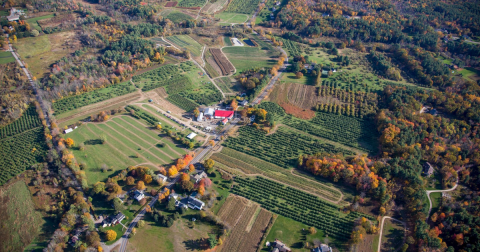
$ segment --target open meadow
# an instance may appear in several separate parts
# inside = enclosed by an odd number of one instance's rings
[[[390,219],[386,219],[384,222],[382,241],[381,248],[381,252],[392,252],[396,251],[404,244],[404,240],[405,232],[403,225],[397,221],[394,221]]]
[[[278,52],[271,50],[262,50],[256,47],[251,47],[241,46],[243,47],[237,46],[239,47],[226,47],[222,49],[223,52],[235,67],[239,73],[245,70],[257,67],[271,67],[276,64],[279,54]]]
[[[174,35],[176,36],[172,36],[166,37],[167,40],[174,44],[178,47],[182,49],[188,49],[192,55],[192,56],[197,57],[201,56],[202,47],[203,46],[189,36],[187,35]]]

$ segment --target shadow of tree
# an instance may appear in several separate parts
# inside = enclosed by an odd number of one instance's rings
[[[102,141],[99,139],[92,139],[85,141],[84,144],[87,145],[95,145],[102,144]]]
[[[187,251],[190,250],[192,251],[197,250],[205,250],[209,249],[208,243],[206,238],[199,238],[201,239],[192,240],[188,240],[183,242],[184,244],[184,246]]]

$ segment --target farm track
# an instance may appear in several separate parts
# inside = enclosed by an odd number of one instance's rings
[[[124,116],[119,117],[119,119],[120,119],[126,123],[132,126],[133,128],[138,129],[137,127],[128,122],[122,118]],[[181,155],[183,154],[179,153],[173,149],[168,145],[165,146],[167,147],[173,152],[179,156],[183,156]],[[171,139],[169,139],[162,138],[159,142],[170,141],[172,143],[174,143],[169,140]],[[141,122],[138,122],[147,128],[149,128],[149,127]],[[161,133],[156,130],[151,130],[154,132],[159,134]]]
[[[106,144],[117,151],[122,155],[127,158],[129,158],[129,156],[125,154],[121,151],[118,149],[113,145],[107,141]],[[155,167],[158,166],[153,163],[149,162],[143,162],[145,163],[137,164],[138,165],[149,164]],[[85,127],[93,134],[96,135],[96,133],[92,131],[89,127]],[[83,134],[80,134],[86,138],[90,137]],[[146,158],[142,156],[145,160],[147,160]],[[118,141],[115,137],[114,139]]]
[[[81,108],[83,109],[87,109],[86,111],[80,112],[73,115],[62,118],[57,120],[59,124],[75,118],[85,116],[96,113],[97,112],[103,111],[107,107],[126,105],[131,102],[133,102],[139,100],[143,98],[143,94],[139,91],[135,91],[137,92],[129,94],[122,96],[116,97],[97,103],[95,103]]]
[[[235,72],[236,71],[233,65],[223,53],[221,49],[214,48],[210,48],[210,51],[217,64],[221,69],[222,73],[222,75],[226,76]]]

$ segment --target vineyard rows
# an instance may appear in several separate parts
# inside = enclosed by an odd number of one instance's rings
[[[222,250],[225,251],[249,251],[241,248],[244,246],[245,231],[253,215],[258,207],[257,203],[250,206],[246,206],[246,207],[237,223],[234,227],[227,239]]]
[[[4,139],[4,138],[18,134],[30,129],[41,126],[41,122],[35,109],[35,107],[29,107],[23,114],[20,118],[9,124],[1,128],[0,129],[0,139]]]
[[[215,153],[210,157],[217,162],[225,165],[229,167],[241,170],[246,174],[261,174],[267,177],[309,192],[310,192],[330,201],[335,202],[341,199],[342,195],[340,191],[337,189],[326,186],[320,183],[311,181],[292,175],[290,169],[285,169],[267,162],[255,158],[250,156],[225,147],[220,153]]]
[[[43,161],[43,158],[46,154],[47,147],[45,141],[42,127],[38,127],[33,129],[23,132],[7,138],[0,140],[0,186],[7,182],[11,178],[21,173],[34,164]]]
[[[340,240],[348,240],[352,231],[355,220],[362,217],[375,221],[374,217],[357,212],[351,212],[348,214],[341,213],[337,206],[321,200],[318,197],[261,177],[254,179],[245,179],[238,177],[234,180],[237,184],[232,188],[232,192],[236,194],[261,204],[263,208],[278,214],[317,228],[324,231],[328,235]]]
[[[281,127],[273,134],[267,136],[264,132],[252,127],[245,126],[239,129],[239,136],[234,138],[232,137],[227,139],[223,145],[232,149],[254,156],[282,167],[287,168],[294,165],[299,155],[304,154],[312,154],[320,152],[335,153],[343,153],[346,155],[352,155],[356,154],[351,151],[339,148],[327,143],[324,143],[318,140],[302,134],[291,132]]]
[[[303,54],[302,53],[302,51],[296,42],[292,41],[288,39],[278,38],[277,40],[282,42],[283,43],[282,48],[288,51],[291,57],[295,56]]]
[[[178,94],[175,94],[168,97],[167,98],[168,101],[177,106],[187,111],[191,111],[193,110],[200,105],[190,100],[185,98]]]
[[[233,0],[228,6],[225,12],[229,12],[247,14],[252,14],[257,8],[260,1],[261,0]]]
[[[67,97],[54,102],[52,105],[56,115],[85,106],[96,103],[133,92],[136,90],[131,84],[130,82],[123,82],[121,83],[115,84],[105,88],[99,89],[92,91],[73,96]]]

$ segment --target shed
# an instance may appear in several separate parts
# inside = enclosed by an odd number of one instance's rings
[[[65,133],[66,134],[67,134],[73,131],[73,129],[69,128],[64,131]]]
[[[228,119],[226,118],[221,121],[223,125],[226,125],[228,123]]]
[[[204,114],[202,113],[204,112],[200,112],[199,116],[197,117],[197,121],[203,121]]]
[[[192,132],[191,133],[187,135],[188,140],[189,139],[193,139],[197,134]]]

